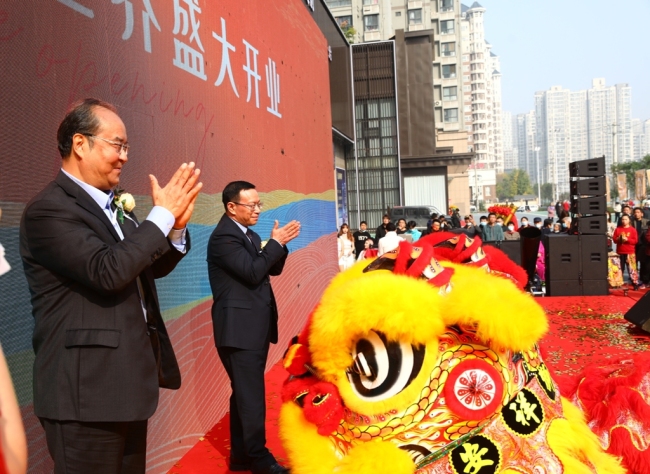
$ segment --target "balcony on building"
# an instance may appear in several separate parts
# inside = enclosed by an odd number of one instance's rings
[[[440,12],[453,12],[454,10],[454,0],[440,0],[440,4],[439,9],[440,7]]]
[[[440,55],[443,57],[455,57],[456,53],[455,42],[451,42],[447,43],[441,43],[440,46]]]
[[[451,20],[444,20],[440,21],[440,35],[448,35],[455,34],[454,20],[453,19]]]
[[[342,8],[346,7],[351,8],[352,4],[352,0],[325,0],[325,2],[330,9],[341,8]]]
[[[363,0],[363,15],[370,15],[379,14],[379,0]]]
[[[377,41],[381,39],[381,35],[379,29],[379,14],[372,15],[365,15],[363,19],[364,23],[364,41]]]
[[[408,22],[409,28],[408,26],[409,31],[416,31],[423,30],[424,26],[422,20],[422,8],[417,9],[412,9],[408,10],[408,18],[409,24]],[[408,2],[411,3],[417,3],[415,2]]]
[[[456,64],[446,64],[441,66],[441,75],[443,79],[456,79],[457,75],[456,70],[457,72],[457,68]]]
[[[456,86],[449,86],[447,87],[443,87],[442,90],[442,95],[443,101],[447,102],[452,101],[457,101],[458,99],[458,87]]]

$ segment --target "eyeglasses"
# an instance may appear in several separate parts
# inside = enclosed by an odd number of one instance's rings
[[[93,135],[87,134],[82,134],[90,138],[97,139],[104,141],[117,148],[114,149],[119,153],[120,155],[123,151],[125,155],[128,155],[128,151],[130,147],[130,145],[125,143],[118,142],[104,138]]]
[[[237,202],[233,202],[233,204],[240,205],[246,207],[251,211],[254,211],[256,207],[261,211],[264,205],[262,202],[253,203],[249,204],[245,204]]]

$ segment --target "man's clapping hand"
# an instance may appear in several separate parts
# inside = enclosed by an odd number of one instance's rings
[[[300,232],[300,222],[294,220],[288,223],[284,227],[279,228],[279,223],[276,219],[274,226],[271,232],[271,238],[277,241],[282,245],[285,245],[292,240],[298,236]]]
[[[175,219],[174,228],[179,229],[185,228],[191,217],[194,207],[195,202],[202,187],[202,182],[197,182],[200,174],[200,170],[195,168],[195,163],[191,162],[189,164],[183,163],[175,173],[165,187],[161,188],[155,176],[149,175],[151,183],[153,202],[154,206],[159,206],[163,207],[171,212]]]

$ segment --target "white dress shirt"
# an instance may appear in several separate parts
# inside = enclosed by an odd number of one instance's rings
[[[386,233],[386,234],[383,238],[379,239],[378,248],[378,257],[383,255],[385,253],[394,250],[398,247],[400,242],[405,239],[397,235],[396,231],[391,231]]]
[[[150,212],[146,219],[154,223],[170,241],[179,252],[186,253],[186,229],[177,230],[172,228],[175,221],[173,214],[168,210],[160,206],[154,206]],[[82,188],[98,205],[104,212],[113,225],[121,240],[124,240],[124,235],[117,221],[117,211],[113,211],[110,205],[113,198],[113,192],[107,193],[78,179],[61,168],[62,172]],[[144,293],[140,277],[136,277],[136,282],[144,316],[146,323],[147,319],[147,311],[143,297]],[[136,226],[139,225],[124,213],[124,217],[133,221]]]
[[[179,252],[186,253],[186,229],[172,229],[175,221],[173,214],[168,210],[160,206],[154,206],[150,212],[146,219],[154,223],[170,241]],[[113,225],[120,238],[123,240],[124,236],[120,227],[117,222],[117,213],[112,210],[110,206],[110,196],[103,191],[78,179],[66,171],[61,169],[62,172],[82,188],[98,205],[105,213]],[[130,218],[125,214],[125,218]]]

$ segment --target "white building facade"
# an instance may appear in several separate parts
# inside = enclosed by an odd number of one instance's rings
[[[463,55],[469,55],[469,71],[463,70],[465,92],[470,96],[472,135],[471,143],[476,154],[476,168],[493,169],[500,173],[504,171],[504,157],[502,141],[501,98],[501,77],[498,57],[491,52],[492,47],[485,39],[484,16],[486,10],[478,2],[474,2],[469,8],[462,4],[462,29],[467,32],[467,42],[463,44]]]
[[[356,43],[391,39],[399,28],[405,31],[434,30],[435,55],[433,63],[434,87],[434,100],[437,140],[440,146],[457,146],[459,137],[466,143],[467,151],[474,151],[477,155],[476,166],[504,171],[504,154],[502,140],[501,97],[501,77],[498,57],[490,51],[491,47],[485,40],[483,17],[486,10],[476,1],[469,7],[461,4],[459,0],[324,0],[331,12],[343,30],[353,26],[356,33],[352,39]]]
[[[532,183],[537,183],[538,169],[543,170],[538,165],[539,150],[535,151],[538,145],[536,139],[536,115],[534,110],[524,114],[518,114],[514,120],[514,132],[513,136],[517,152],[518,164],[517,168],[526,171],[530,178]],[[542,178],[542,183],[546,181]]]
[[[535,93],[535,147],[539,147],[540,175],[541,183],[552,183],[554,190],[554,199],[558,199],[560,195],[569,191],[568,163],[605,155],[608,171],[613,163],[619,163],[633,160],[635,155],[634,144],[642,140],[634,138],[631,115],[631,89],[628,84],[618,84],[614,86],[606,86],[604,78],[593,79],[591,90],[571,91],[558,86]],[[524,153],[522,158],[522,145],[518,144],[521,168],[528,171],[533,182],[536,182],[535,174],[531,172],[531,153]]]

